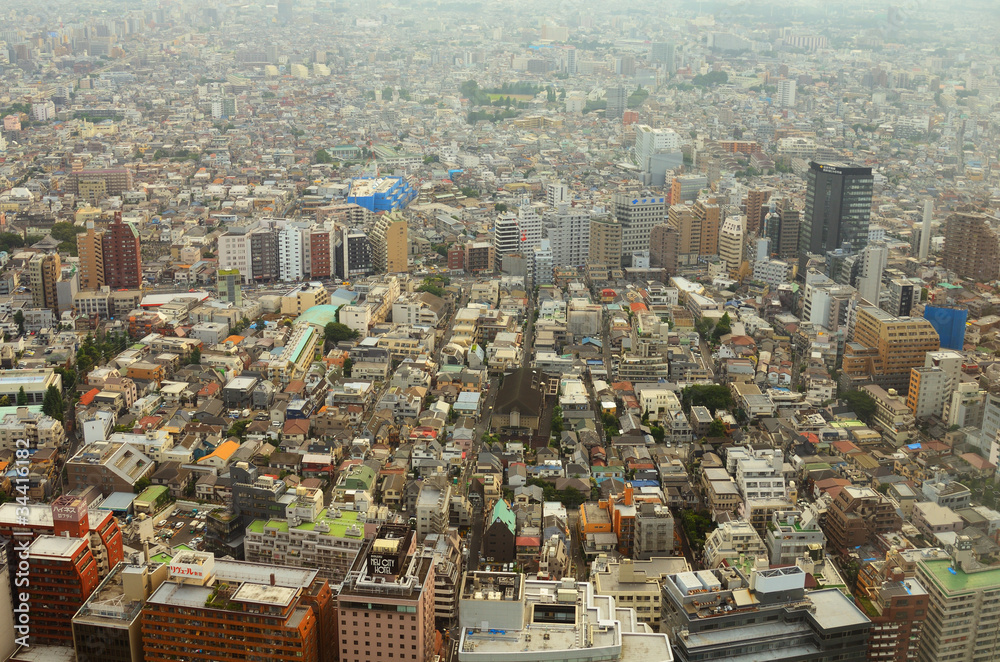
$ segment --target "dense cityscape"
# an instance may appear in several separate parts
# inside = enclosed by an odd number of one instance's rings
[[[394,662],[997,661],[1000,647],[1000,6],[990,2],[686,2],[668,3],[280,0],[273,4],[89,0],[0,7],[0,550],[0,660],[16,662]]]

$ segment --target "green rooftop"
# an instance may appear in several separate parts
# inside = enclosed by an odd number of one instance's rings
[[[952,568],[952,563],[950,559],[920,561],[919,565],[923,566],[928,574],[938,586],[948,593],[953,593],[983,589],[995,589],[1000,588],[1000,567],[994,567],[979,572],[967,573],[958,568]]]
[[[164,485],[155,485],[145,489],[135,500],[137,502],[152,504],[156,502],[158,498],[168,492],[169,488]]]
[[[247,530],[256,533],[262,533],[266,527],[284,532],[291,530],[306,531],[315,531],[317,523],[325,521],[329,528],[329,532],[321,532],[322,535],[340,538],[347,538],[360,540],[364,538],[364,525],[358,523],[359,514],[357,511],[345,510],[340,511],[339,517],[333,518],[327,509],[323,509],[315,521],[307,521],[291,528],[285,520],[273,519],[268,521],[256,520],[249,525]],[[348,529],[352,526],[358,526],[359,533],[348,533]]]
[[[151,557],[151,561],[161,563],[169,563],[172,558],[172,555],[165,553],[161,553]]]

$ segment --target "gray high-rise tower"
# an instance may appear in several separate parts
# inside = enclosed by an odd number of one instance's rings
[[[799,277],[803,276],[808,254],[822,255],[841,246],[847,241],[855,252],[867,244],[873,189],[872,169],[868,167],[858,167],[840,163],[823,163],[811,162],[808,174],[806,200],[800,228],[799,255]]]

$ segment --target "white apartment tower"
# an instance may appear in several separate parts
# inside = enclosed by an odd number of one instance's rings
[[[306,241],[304,241],[302,229],[292,226],[287,226],[278,232],[278,255],[279,277],[281,281],[294,282],[303,280],[305,276],[305,267],[307,260],[305,249]]]
[[[575,267],[586,264],[589,255],[590,243],[590,214],[580,211],[565,204],[560,204],[555,211],[547,211],[544,218],[545,232],[550,243],[553,261],[554,265]]]
[[[796,83],[794,80],[782,79],[777,83],[777,103],[779,107],[786,108],[791,108],[795,106],[796,100]]]
[[[648,171],[650,158],[656,153],[667,152],[678,152],[681,148],[680,136],[672,129],[654,129],[647,125],[635,125],[635,150],[637,165],[644,171]]]
[[[521,252],[521,242],[522,236],[517,217],[509,213],[504,213],[494,221],[494,244],[495,266],[497,271],[501,270],[503,262],[503,256]]]

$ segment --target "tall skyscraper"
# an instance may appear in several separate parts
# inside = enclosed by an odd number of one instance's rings
[[[414,533],[407,525],[382,524],[373,538],[368,539],[356,559],[336,599],[339,616],[339,662],[367,662],[373,659],[397,660],[408,662],[430,662],[434,654],[435,568],[432,557],[418,555]]]
[[[545,233],[550,243],[553,265],[574,267],[583,265],[587,262],[590,246],[590,229],[591,223],[589,214],[561,203],[556,210],[546,212],[544,216]]]
[[[977,212],[956,212],[948,217],[945,227],[945,239],[943,255],[943,266],[963,278],[968,278],[981,282],[987,282],[1000,278],[1000,234],[985,214]]]
[[[589,264],[617,268],[621,266],[623,234],[622,226],[613,219],[605,218],[595,218],[590,221],[590,231]]]
[[[277,232],[279,277],[282,281],[291,282],[304,280],[306,262],[305,255],[306,242],[302,228],[288,225]]]
[[[334,631],[336,627],[332,595],[328,582],[318,578],[316,570],[216,559],[212,553],[187,550],[176,553],[169,561],[167,578],[148,598],[142,608],[141,624],[144,659],[148,662],[185,659],[253,659],[262,662],[325,662],[336,659]]]
[[[766,218],[766,236],[771,240],[771,251],[781,259],[795,259],[798,254],[799,237],[801,221],[801,215],[799,210],[794,208],[790,199],[784,198],[776,202],[774,211],[769,213]]]
[[[86,232],[77,235],[77,242],[80,270],[80,290],[99,290],[105,283],[105,273],[103,249],[103,239],[104,231],[97,231],[93,221],[88,221]]]
[[[230,269],[226,270],[220,269],[217,273],[217,293],[220,300],[232,303],[237,307],[242,307],[242,277],[238,269]]]
[[[676,53],[676,46],[671,42],[655,42],[651,44],[650,56],[652,60],[663,64],[665,69],[668,74],[673,74],[676,70],[676,63],[675,59]]]
[[[993,660],[1000,645],[1000,568],[978,563],[973,556],[973,541],[969,536],[959,534],[949,559],[927,555],[916,563],[916,576],[928,593],[928,614],[923,626],[917,659],[921,662],[936,662],[942,660]]]
[[[722,226],[719,237],[719,258],[725,262],[726,268],[731,276],[737,274],[743,261],[745,237],[745,220],[743,216],[735,215],[726,219]]]
[[[784,79],[778,81],[777,88],[776,102],[779,107],[788,108],[794,108],[796,101],[796,82],[793,80]]]
[[[272,228],[260,228],[250,233],[249,252],[253,281],[272,281],[278,279],[280,273],[278,251],[278,232]]]
[[[882,285],[882,274],[887,265],[888,257],[888,248],[884,242],[874,242],[864,247],[860,253],[860,265],[856,287],[861,297],[873,305],[878,306]]]
[[[872,169],[868,167],[856,167],[840,163],[825,163],[811,162],[808,174],[806,199],[800,232],[799,251],[799,273],[804,274],[808,254],[823,255],[827,252],[841,247],[845,243],[850,243],[856,251],[867,243],[872,200],[873,182]]]
[[[748,236],[756,236],[760,231],[765,214],[764,206],[769,200],[773,190],[769,188],[761,188],[759,189],[752,189],[747,192],[745,203],[745,212],[747,223],[747,230]]]
[[[623,85],[610,88],[606,91],[606,107],[605,114],[607,118],[621,120],[627,107],[628,91]]]
[[[408,271],[408,225],[406,219],[399,214],[384,214],[377,219],[369,236],[371,240],[373,265],[379,271],[385,273],[404,273]]]
[[[622,255],[629,258],[636,252],[649,250],[650,232],[654,226],[663,222],[666,215],[667,205],[665,197],[661,195],[639,194],[619,194],[614,195],[612,205],[615,218],[622,227]]]
[[[497,272],[501,270],[504,256],[521,252],[522,234],[516,216],[506,212],[496,219],[494,223],[494,235],[493,239],[495,266]]]
[[[32,303],[37,308],[48,308],[58,313],[58,303],[57,286],[61,273],[61,261],[58,253],[46,254],[37,253],[33,256],[28,264],[29,279],[32,290]]]
[[[27,547],[26,558],[28,568],[29,604],[31,620],[30,642],[34,645],[42,644],[61,646],[71,646],[73,639],[71,624],[73,616],[99,584],[99,567],[86,538],[55,536],[39,536]]]
[[[637,165],[645,172],[649,171],[650,159],[654,154],[664,152],[675,152],[680,150],[681,144],[679,135],[672,129],[656,129],[644,124],[638,124],[633,127],[636,133],[635,144],[635,153]]]
[[[678,259],[679,231],[667,223],[662,223],[653,227],[650,236],[650,252],[651,266],[665,269],[667,276],[677,274]]]
[[[911,368],[924,365],[926,352],[937,351],[940,347],[939,336],[930,322],[924,319],[896,317],[874,306],[861,305],[857,307],[856,317],[845,350],[842,369],[843,386],[856,388],[865,384],[874,383],[886,389],[894,388],[902,393],[908,389]]]
[[[124,223],[120,212],[116,212],[114,220],[108,227],[102,238],[103,257],[105,272],[105,282],[112,290],[123,289],[138,289],[142,283],[141,247],[138,231],[133,225]]]

